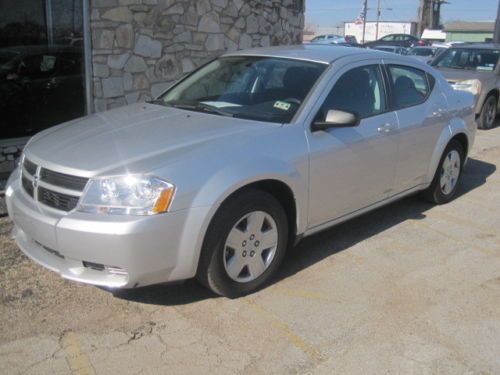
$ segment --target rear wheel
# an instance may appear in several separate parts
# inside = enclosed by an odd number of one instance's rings
[[[432,203],[441,204],[447,203],[453,199],[456,193],[462,170],[464,158],[465,159],[464,150],[460,142],[456,140],[451,140],[443,153],[437,170],[430,186],[422,192],[423,197]]]
[[[284,210],[277,200],[271,195],[265,192],[257,190],[248,190],[232,198],[222,205],[212,221],[206,236],[200,259],[197,276],[201,283],[216,293],[227,297],[234,298],[256,291],[267,283],[279,266],[286,251],[288,234],[288,221]]]
[[[493,95],[489,95],[483,104],[480,115],[478,121],[478,128],[483,129],[491,129],[494,125],[496,117],[497,111],[497,98]]]

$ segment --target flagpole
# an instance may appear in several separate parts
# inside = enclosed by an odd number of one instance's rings
[[[367,9],[367,1],[369,0],[364,0],[363,9],[363,27],[362,40],[362,44],[366,43],[365,42],[366,23]]]

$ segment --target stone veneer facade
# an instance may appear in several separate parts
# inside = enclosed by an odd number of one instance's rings
[[[91,0],[91,19],[94,105],[96,112],[152,98],[158,95],[181,76],[223,52],[260,46],[301,43],[304,20],[304,9],[303,0],[198,0]]]

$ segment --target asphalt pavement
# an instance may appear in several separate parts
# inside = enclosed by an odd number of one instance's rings
[[[500,374],[500,170],[500,127],[487,131],[480,131],[465,170],[458,198],[444,206],[433,206],[413,196],[308,238],[289,251],[282,270],[272,285],[253,295],[233,300],[216,297],[193,281],[172,285],[162,285],[117,293],[91,286],[66,281],[26,258],[10,238],[11,224],[8,218],[0,218],[0,373],[6,374],[247,374]]]

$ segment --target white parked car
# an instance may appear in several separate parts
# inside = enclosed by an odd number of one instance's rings
[[[455,196],[462,170],[476,133],[472,94],[454,90],[440,74],[425,64],[398,55],[370,50],[313,45],[256,49],[228,53],[194,71],[151,103],[136,104],[78,119],[36,134],[27,144],[20,167],[11,175],[6,192],[8,211],[15,225],[14,238],[21,249],[32,259],[68,279],[115,288],[132,288],[152,284],[196,277],[206,286],[224,296],[235,297],[252,292],[267,284],[286,255],[286,249],[302,238],[418,191],[435,204],[447,203]]]

